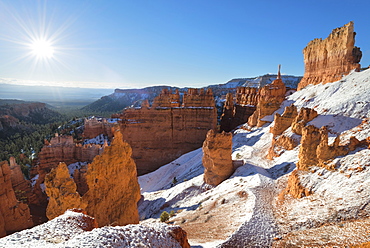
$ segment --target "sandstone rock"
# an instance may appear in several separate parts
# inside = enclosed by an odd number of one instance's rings
[[[228,93],[226,96],[226,100],[220,122],[220,130],[223,131],[229,132],[238,126],[242,124],[247,122],[249,117],[253,114],[256,109],[255,104],[256,106],[257,94],[257,89],[248,87],[238,87],[236,95],[236,102],[234,105],[232,94]]]
[[[283,200],[285,196],[289,194],[295,198],[300,198],[311,195],[311,191],[302,186],[300,180],[299,176],[303,173],[307,173],[308,172],[303,172],[296,169],[290,174],[288,178],[287,187],[281,192],[279,196],[279,200]]]
[[[300,135],[302,135],[302,131],[306,124],[307,123],[312,120],[318,116],[317,112],[313,109],[307,108],[301,108],[301,109],[298,115],[295,119],[292,124],[292,131],[297,134]]]
[[[130,145],[123,141],[122,135],[120,131],[116,131],[111,146],[106,147],[102,155],[95,156],[94,160],[88,167],[86,178],[89,190],[83,197],[83,202],[87,204],[86,209],[89,215],[94,216],[100,226],[112,224],[120,225],[135,224],[139,222],[139,217],[137,207],[137,203],[140,198],[140,188],[137,179],[136,165],[133,159],[131,158],[132,152]]]
[[[17,200],[14,191],[12,187],[11,176],[11,171],[9,165],[7,161],[2,161],[4,162],[0,162],[0,238],[10,233],[34,226],[30,215],[30,211],[27,205],[18,201]]]
[[[88,187],[86,179],[87,171],[87,166],[83,165],[80,169],[76,169],[73,174],[73,179],[75,182],[77,187],[77,191],[81,196],[85,194],[88,190]]]
[[[91,162],[94,158],[96,156],[102,153],[104,149],[104,145],[89,144],[85,145],[78,144],[74,143],[72,136],[56,136],[51,139],[50,142],[46,142],[44,146],[38,155],[39,162],[37,166],[37,173],[39,176],[33,189],[34,196],[30,198],[32,204],[41,205],[45,203],[46,201],[45,195],[42,191],[40,186],[44,181],[45,175],[51,171],[51,169],[56,167],[60,162],[64,162],[68,165],[77,162]]]
[[[138,174],[141,175],[156,170],[161,166],[174,160],[184,154],[200,147],[205,139],[208,129],[217,129],[217,114],[212,93],[210,90],[198,92],[196,89],[190,89],[184,96],[183,102],[179,108],[178,93],[172,94],[165,90],[155,99],[151,108],[149,108],[146,102],[141,108],[131,108],[125,109],[119,117],[122,121],[120,123],[120,129],[123,135],[124,140],[129,143],[132,148],[133,157],[137,166]]]
[[[31,186],[29,181],[25,179],[21,169],[20,165],[17,164],[15,159],[14,157],[10,157],[9,162],[11,173],[11,180],[13,189],[19,191],[23,192],[28,195],[29,194],[31,193]]]
[[[305,68],[304,76],[298,86],[298,91],[310,84],[328,83],[340,80],[342,76],[348,74],[351,70],[360,68],[360,62],[362,55],[362,53],[359,48],[354,46],[355,41],[354,22],[349,22],[349,23],[339,28],[334,29],[330,35],[325,39],[315,39],[309,42],[309,44],[303,49]]]
[[[274,126],[270,128],[270,133],[271,133],[275,136],[282,134],[288,127],[290,127],[293,121],[297,116],[298,114],[297,109],[292,103],[292,105],[285,107],[284,113],[281,115],[277,113],[275,114],[274,119]]]
[[[211,129],[207,134],[206,138],[203,144],[203,154],[202,163],[205,168],[204,175],[204,179],[205,183],[216,186],[226,179],[230,177],[234,171],[231,155],[232,151],[232,134],[223,132],[221,133],[215,133]]]
[[[304,126],[303,130],[301,142],[301,146],[300,148],[298,158],[299,156],[299,160],[297,163],[297,169],[302,170],[308,170],[310,166],[313,166],[318,165],[318,160],[316,151],[319,144],[321,140],[321,137],[319,129],[312,125],[309,126],[305,127]]]
[[[106,136],[111,139],[113,135],[112,129],[119,124],[115,123],[111,123],[109,122],[104,118],[100,119],[96,118],[92,118],[90,119],[85,119],[84,122],[84,130],[83,135],[86,139],[90,139],[94,138],[99,135],[102,134]]]
[[[49,220],[61,215],[67,210],[73,208],[86,208],[86,204],[83,204],[81,197],[77,192],[77,188],[75,182],[70,176],[66,163],[60,163],[57,167],[51,170],[51,172],[46,175],[45,179],[45,183],[46,189],[45,191],[49,198],[46,214]]]
[[[265,86],[259,90],[258,94],[256,111],[249,117],[248,122],[249,126],[256,126],[260,127],[264,125],[268,121],[262,121],[261,119],[266,116],[270,115],[278,109],[285,98],[286,88],[281,78],[280,71],[280,65],[279,68],[277,79],[270,84]]]

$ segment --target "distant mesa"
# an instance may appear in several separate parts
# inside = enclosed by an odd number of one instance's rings
[[[310,84],[317,85],[315,84],[334,82],[341,79],[343,75],[347,75],[353,70],[360,70],[360,62],[362,55],[360,48],[354,46],[355,42],[354,22],[349,22],[349,23],[339,28],[334,29],[328,37],[323,40],[318,38],[311,41],[308,44],[303,50],[305,69],[304,76],[298,86],[298,91]]]

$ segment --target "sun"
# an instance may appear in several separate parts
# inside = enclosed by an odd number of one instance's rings
[[[53,57],[55,50],[51,42],[47,40],[41,39],[37,40],[34,40],[30,45],[31,50],[32,54],[38,58],[39,59],[49,59],[53,58]]]

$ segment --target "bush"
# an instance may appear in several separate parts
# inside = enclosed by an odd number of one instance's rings
[[[160,220],[161,222],[165,222],[169,220],[170,217],[168,212],[167,211],[163,211],[160,216]]]

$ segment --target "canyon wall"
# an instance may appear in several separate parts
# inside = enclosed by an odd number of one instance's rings
[[[150,108],[147,100],[143,102],[141,108],[130,108],[126,109],[118,116],[121,120],[120,125],[124,140],[128,142],[132,148],[133,152],[133,157],[135,161],[139,175],[153,171],[165,164],[170,162],[184,154],[200,147],[201,147],[209,129],[217,130],[217,114],[213,94],[210,89],[205,92],[204,90],[190,89],[183,95],[182,100],[178,91],[173,94],[165,88],[160,95],[155,98]]]
[[[315,39],[309,42],[303,51],[305,67],[305,72],[303,78],[298,85],[298,91],[310,84],[328,83],[340,80],[343,75],[347,75],[352,69],[360,69],[360,62],[362,55],[362,53],[358,47],[354,46],[355,42],[354,22],[349,22],[349,23],[339,28],[334,29],[326,39]]]
[[[29,208],[26,204],[18,201],[12,186],[11,174],[11,170],[7,161],[2,161],[4,162],[0,162],[0,238],[8,234],[13,232],[22,230],[33,226]]]
[[[46,192],[49,198],[47,210],[47,215],[50,220],[64,213],[67,209],[74,208],[82,208],[86,209],[87,213],[95,218],[100,226],[110,225],[111,224],[118,225],[135,224],[139,222],[139,217],[137,207],[137,203],[140,198],[140,187],[137,180],[137,176],[136,165],[131,157],[132,150],[128,143],[124,142],[120,131],[116,131],[111,146],[107,146],[102,154],[95,157],[92,163],[87,166],[86,181],[88,191],[81,196],[77,191],[77,186],[74,180],[70,177],[66,163],[61,163],[48,174],[45,179]]]
[[[204,182],[212,186],[216,186],[226,179],[232,175],[234,171],[233,162],[231,157],[232,151],[232,134],[223,132],[221,133],[216,133],[211,129],[207,134],[207,135],[202,147],[203,151],[203,155],[202,162],[205,169],[204,172]]]
[[[51,139],[50,142],[46,142],[44,146],[41,150],[38,156],[39,160],[38,165],[37,163],[36,171],[39,176],[33,189],[34,194],[31,200],[31,204],[41,205],[46,203],[45,195],[42,191],[40,185],[44,183],[44,179],[46,174],[50,172],[52,168],[55,168],[60,162],[64,162],[68,165],[72,163],[79,162],[92,162],[95,156],[102,154],[105,145],[101,145],[91,144],[83,145],[74,143],[72,136],[56,136]]]
[[[111,122],[108,120],[104,118],[91,118],[89,119],[85,119],[84,122],[84,128],[83,137],[87,139],[91,139],[94,138],[99,135],[102,134],[106,136],[110,139],[113,137],[113,131],[112,133],[113,128],[118,124],[115,122]]]

